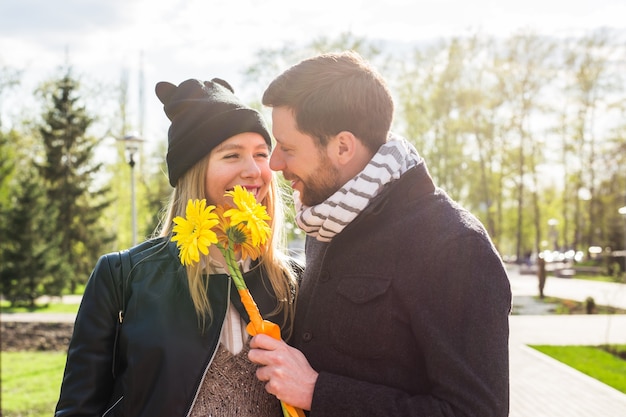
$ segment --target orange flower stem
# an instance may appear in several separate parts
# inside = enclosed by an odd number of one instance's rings
[[[250,321],[257,333],[262,333],[261,331],[263,327],[263,320],[258,308],[248,289],[238,289],[238,293],[246,311],[250,317]]]
[[[305,415],[302,409],[294,407],[281,401],[281,404],[283,412],[283,416],[286,417],[305,417]]]
[[[249,334],[253,336],[257,334],[266,334],[277,340],[281,340],[280,327],[274,323],[263,319],[257,306],[245,283],[231,250],[227,250],[218,244],[219,247],[226,260],[227,264],[243,305],[250,318],[250,321],[246,329]],[[284,417],[305,417],[303,410],[292,406],[281,401],[281,406]]]

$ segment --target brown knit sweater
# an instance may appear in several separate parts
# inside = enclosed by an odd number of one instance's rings
[[[258,380],[255,375],[256,365],[250,362],[247,357],[249,345],[245,345],[244,349],[237,355],[233,355],[220,344],[213,361],[206,374],[191,412],[190,417],[280,417],[282,413],[279,400],[265,391],[264,383]]]

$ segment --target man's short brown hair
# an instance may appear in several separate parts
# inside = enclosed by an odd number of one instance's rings
[[[394,106],[391,95],[383,78],[357,53],[349,51],[341,53],[324,54],[304,60],[279,75],[267,88],[262,99],[263,104],[270,107],[287,107],[293,111],[298,130],[319,139],[319,145],[325,147],[329,138],[343,131],[349,131],[362,141],[373,153],[385,142],[392,122]]]

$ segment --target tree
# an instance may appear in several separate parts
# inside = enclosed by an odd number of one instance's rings
[[[2,127],[2,106],[3,102],[2,97],[4,92],[19,85],[20,81],[21,71],[8,67],[2,66],[4,67],[0,67],[0,130]]]
[[[613,45],[611,33],[605,30],[600,30],[569,43],[565,58],[567,79],[564,89],[572,108],[569,121],[572,127],[570,135],[572,140],[566,151],[569,158],[573,161],[571,175],[573,187],[568,188],[567,200],[574,206],[574,218],[573,247],[587,249],[592,245],[597,244],[604,239],[600,236],[602,228],[596,227],[601,220],[601,205],[599,189],[601,182],[609,179],[602,161],[604,142],[611,135],[607,130],[610,113],[620,109],[614,103],[623,102],[623,82],[620,78],[623,61],[624,46]],[[613,148],[607,154],[612,155]]]
[[[19,84],[19,73],[3,66],[0,70],[0,211],[7,207],[10,200],[11,191],[9,185],[16,166],[16,146],[13,144],[18,143],[18,136],[14,129],[5,133],[2,128],[2,96],[5,91]],[[2,225],[4,218],[0,220],[0,232],[3,230]],[[0,254],[0,262],[3,261]]]
[[[492,58],[489,54],[495,43],[476,36],[468,40],[465,47],[468,63],[464,75],[463,89],[458,93],[459,111],[461,118],[460,130],[465,136],[463,142],[465,146],[463,153],[468,156],[467,171],[478,173],[475,180],[465,181],[468,192],[466,199],[468,207],[480,217],[498,248],[502,239],[502,212],[504,165],[503,141],[498,116],[505,101],[501,94],[492,65]]]
[[[0,208],[8,204],[10,199],[10,189],[9,184],[16,167],[15,148],[12,144],[15,140],[17,135],[14,131],[6,134],[0,130]]]
[[[482,220],[502,254],[516,254],[518,260],[547,248],[547,236],[555,248],[576,249],[590,245],[623,247],[623,218],[617,214],[617,208],[626,205],[626,178],[624,172],[624,118],[626,102],[623,68],[626,46],[612,31],[598,31],[579,37],[564,39],[542,37],[530,32],[521,32],[503,40],[475,35],[416,45],[408,52],[400,44],[388,49],[385,42],[354,38],[349,33],[334,40],[324,38],[304,46],[287,44],[282,48],[260,51],[259,62],[248,71],[248,78],[262,88],[278,73],[301,59],[320,52],[355,49],[382,71],[395,98],[397,110],[392,129],[411,141],[426,160],[435,182]]]
[[[7,254],[9,242],[7,236],[9,223],[8,214],[10,212],[11,196],[11,191],[10,184],[16,167],[14,147],[11,145],[15,134],[5,134],[0,128],[0,235],[3,239],[0,239],[0,282],[2,282],[1,292],[4,294],[6,289],[8,289],[8,283],[5,287],[5,280],[8,276],[7,265],[8,265]]]
[[[518,172],[512,179],[516,186],[517,220],[516,254],[518,258],[529,248],[536,252],[540,247],[542,226],[539,191],[541,187],[538,175],[537,167],[542,163],[543,150],[538,128],[533,125],[538,115],[544,110],[541,103],[541,93],[551,81],[548,63],[555,45],[545,39],[529,33],[522,33],[512,37],[507,41],[498,63],[498,73],[506,110],[510,116],[505,133],[508,140],[507,149],[511,149],[508,164]],[[532,243],[527,242],[523,233],[525,229],[534,231],[534,238]],[[530,197],[530,213],[525,209],[529,206],[525,201]],[[531,221],[525,222],[525,216],[529,214]]]
[[[2,217],[7,220],[3,232],[3,263],[1,277],[3,295],[14,305],[25,304],[34,308],[36,298],[42,295],[61,295],[63,287],[63,270],[68,268],[63,263],[59,252],[61,237],[55,230],[55,226],[50,220],[56,218],[56,207],[47,203],[45,196],[41,192],[43,183],[30,163],[17,177],[18,187],[14,185],[11,206],[3,210]]]
[[[466,183],[463,174],[465,161],[461,115],[459,111],[459,100],[463,87],[466,58],[464,44],[461,39],[453,39],[449,44],[439,46],[423,55],[416,51],[414,64],[406,70],[401,79],[399,109],[404,118],[406,135],[416,146],[418,150],[428,162],[430,172],[437,183],[456,199],[462,199]]]
[[[143,186],[145,196],[141,201],[144,215],[141,224],[145,225],[143,231],[143,236],[152,236],[159,228],[168,201],[172,193],[172,189],[164,172],[167,172],[163,156],[166,152],[166,142],[160,142],[156,148],[151,158],[153,162],[146,164],[154,168],[147,176],[143,176],[140,181]]]
[[[69,268],[67,281],[73,293],[78,284],[85,282],[104,244],[111,238],[98,222],[103,210],[111,203],[106,197],[106,188],[97,188],[95,180],[102,165],[93,161],[96,140],[86,134],[93,120],[88,114],[78,95],[79,84],[68,67],[61,77],[43,86],[39,91],[46,106],[38,131],[42,140],[44,155],[43,161],[36,164],[44,181],[48,203],[54,206],[58,213],[54,221],[56,232],[60,237],[59,249]]]
[[[451,195],[481,217],[494,241],[499,241],[500,229],[502,186],[502,145],[497,126],[497,113],[502,101],[490,64],[488,42],[477,36],[468,39],[456,38],[447,43],[434,46],[425,51],[414,50],[414,58],[403,70],[398,87],[399,93],[398,110],[406,137],[413,142],[429,164],[429,169],[435,181]]]

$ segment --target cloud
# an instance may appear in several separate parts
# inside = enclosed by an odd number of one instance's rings
[[[3,1],[0,7],[0,35],[13,36],[34,39],[45,42],[52,36],[89,31],[100,28],[115,28],[123,25],[125,21],[124,9],[119,7],[119,3],[115,1],[87,0],[67,0],[57,1],[35,0],[20,0],[18,1]],[[127,0],[126,4],[130,4],[135,0]]]
[[[50,77],[58,67],[67,62],[76,68],[75,73],[111,85],[118,83],[123,70],[130,74],[130,92],[138,96],[137,77],[143,72],[147,119],[163,116],[152,90],[156,82],[166,80],[177,84],[188,78],[208,79],[216,76],[226,79],[244,96],[258,98],[259,91],[245,92],[240,73],[254,62],[256,53],[260,50],[302,45],[324,36],[331,39],[346,31],[373,41],[384,40],[386,45],[402,45],[407,48],[430,39],[470,34],[479,29],[482,33],[506,36],[523,27],[549,33],[574,27],[583,30],[603,25],[625,28],[626,3],[622,0],[575,0],[547,2],[543,0],[476,0],[469,2],[458,0],[320,0],[309,2],[284,0],[0,0],[0,65],[24,71],[21,86],[27,93],[16,94],[18,105],[24,105],[23,97],[28,97],[36,84]],[[0,112],[5,113],[18,106],[1,102]]]

